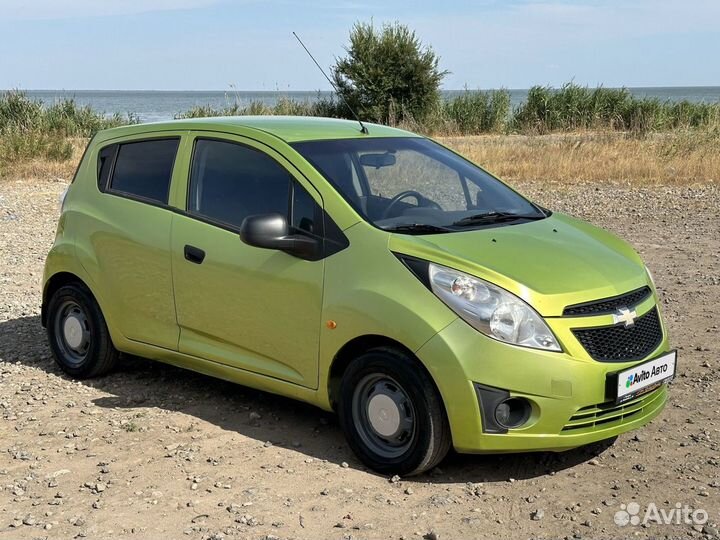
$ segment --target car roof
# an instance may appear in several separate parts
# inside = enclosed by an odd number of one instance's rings
[[[275,136],[287,142],[342,139],[373,137],[419,137],[419,135],[404,130],[371,123],[364,122],[369,134],[362,134],[358,121],[318,117],[286,116],[225,116],[223,117],[206,117],[139,124],[109,129],[101,132],[99,138],[105,140],[117,137],[160,131],[201,130],[235,133],[241,134],[242,130],[251,129],[262,131]]]

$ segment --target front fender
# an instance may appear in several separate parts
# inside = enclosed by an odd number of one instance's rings
[[[327,388],[331,365],[344,345],[359,337],[368,336],[382,336],[398,343],[413,352],[417,351],[437,333],[457,319],[456,315],[437,299],[387,247],[387,235],[367,224],[362,223],[345,230],[352,247],[327,259],[326,266],[319,364],[319,397],[323,407],[330,408],[329,398],[323,390]]]

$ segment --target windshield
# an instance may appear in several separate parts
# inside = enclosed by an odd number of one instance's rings
[[[374,138],[302,142],[293,144],[294,148],[325,176],[338,191],[366,220],[383,229],[420,234],[451,231],[476,227],[517,222],[547,217],[541,210],[483,170],[429,139],[409,138]]]

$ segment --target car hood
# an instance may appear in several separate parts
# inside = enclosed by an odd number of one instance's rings
[[[522,298],[544,316],[561,316],[564,306],[614,296],[650,283],[644,264],[632,247],[613,234],[566,215],[555,213],[546,219],[445,234],[415,235],[392,234],[388,245],[393,252],[420,258],[463,271],[500,286]]]

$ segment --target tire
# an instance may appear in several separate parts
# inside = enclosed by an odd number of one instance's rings
[[[377,348],[364,353],[348,366],[341,381],[338,407],[339,421],[350,446],[361,461],[370,468],[380,473],[407,476],[420,474],[436,466],[446,456],[451,444],[451,435],[442,400],[431,378],[415,359],[404,353],[390,348]]]
[[[73,283],[59,288],[49,300],[47,330],[51,350],[56,362],[64,372],[76,379],[83,379],[101,376],[109,372],[117,362],[119,354],[112,344],[104,317],[96,301],[88,289],[80,283]]]

